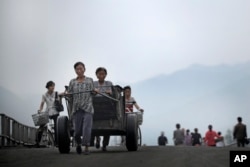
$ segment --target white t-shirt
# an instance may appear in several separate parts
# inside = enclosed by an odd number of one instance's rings
[[[130,99],[125,99],[126,107],[126,112],[133,112],[133,107],[136,102],[135,98],[133,97],[128,98]]]
[[[42,102],[46,103],[46,109],[45,111],[49,113],[49,117],[50,116],[59,114],[55,107],[54,103],[55,99],[55,92],[54,92],[51,94],[50,95],[47,91],[42,97]]]

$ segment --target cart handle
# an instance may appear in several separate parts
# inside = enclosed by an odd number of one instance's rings
[[[68,96],[71,96],[75,94],[89,93],[93,93],[94,91],[84,91],[82,92],[68,93],[62,95],[58,95],[62,97]],[[118,102],[119,100],[105,94],[100,92],[95,92],[96,93],[101,95],[114,101]]]

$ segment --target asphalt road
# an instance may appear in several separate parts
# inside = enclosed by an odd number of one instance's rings
[[[167,167],[165,166],[174,167],[229,167],[229,154],[230,150],[240,150],[237,148],[232,148],[228,147],[222,148],[194,147],[189,147],[181,146],[177,147],[171,146],[161,147],[154,146],[142,147],[137,151],[135,152],[128,152],[125,147],[108,147],[108,152],[103,152],[94,148],[91,149],[91,155],[77,155],[74,147],[69,154],[60,154],[56,148],[0,148],[0,166],[3,167],[69,167],[79,167],[77,166],[86,167]],[[249,150],[249,148],[246,148],[242,150]]]

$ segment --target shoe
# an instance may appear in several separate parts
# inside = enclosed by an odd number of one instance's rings
[[[40,147],[39,143],[36,143],[35,146],[36,148],[40,148]]]
[[[84,153],[84,155],[89,155],[90,153],[90,151],[89,150],[85,150]]]
[[[96,145],[95,145],[98,150],[100,147],[100,140],[96,140]]]
[[[82,152],[82,149],[80,145],[79,144],[76,148],[76,152],[79,154],[83,153]]]
[[[106,147],[102,147],[102,151],[105,152],[107,151],[107,148]]]

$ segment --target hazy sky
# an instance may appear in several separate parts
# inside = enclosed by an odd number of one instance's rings
[[[244,0],[137,0],[39,0],[0,0],[0,85],[16,93],[25,95],[44,92],[45,83],[49,80],[54,80],[58,90],[63,90],[63,86],[68,83],[71,78],[76,77],[72,65],[77,61],[83,61],[87,67],[86,75],[95,78],[94,72],[99,65],[108,68],[108,79],[116,83],[134,83],[163,73],[168,74],[194,64],[214,65],[221,64],[231,64],[245,62],[250,60],[250,0]]]

